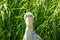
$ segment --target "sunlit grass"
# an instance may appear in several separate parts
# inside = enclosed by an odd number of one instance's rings
[[[33,13],[35,18],[34,19],[34,23],[33,24],[35,32],[40,36],[42,36],[40,37],[44,40],[60,40],[60,1],[58,0],[28,0],[30,1],[26,0],[0,0],[0,40],[22,40],[23,38],[23,37],[25,30],[26,24],[25,26],[24,15],[27,11],[28,13],[28,11]]]

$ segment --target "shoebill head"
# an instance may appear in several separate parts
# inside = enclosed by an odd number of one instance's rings
[[[27,12],[24,16],[24,19],[26,23],[26,26],[28,26],[32,25],[34,16],[33,15],[31,12]]]

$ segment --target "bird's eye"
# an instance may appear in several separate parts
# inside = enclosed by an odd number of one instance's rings
[[[28,15],[31,17],[32,17],[32,15]]]
[[[28,17],[28,15],[25,16]]]

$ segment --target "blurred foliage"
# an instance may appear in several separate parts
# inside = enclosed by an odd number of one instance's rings
[[[24,18],[24,14],[29,11],[30,13],[31,11],[34,15],[35,16],[33,25],[34,27],[35,32],[40,36],[42,36],[40,37],[44,40],[60,40],[60,0],[0,0],[0,40],[22,40],[23,38],[23,37],[25,30],[26,25],[25,24]]]

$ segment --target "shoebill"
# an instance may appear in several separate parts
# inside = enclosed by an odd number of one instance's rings
[[[34,17],[32,13],[31,12],[27,12],[24,16],[25,24],[26,22],[26,27],[25,34],[23,40],[42,40],[41,37],[38,36],[33,29],[33,19]]]

